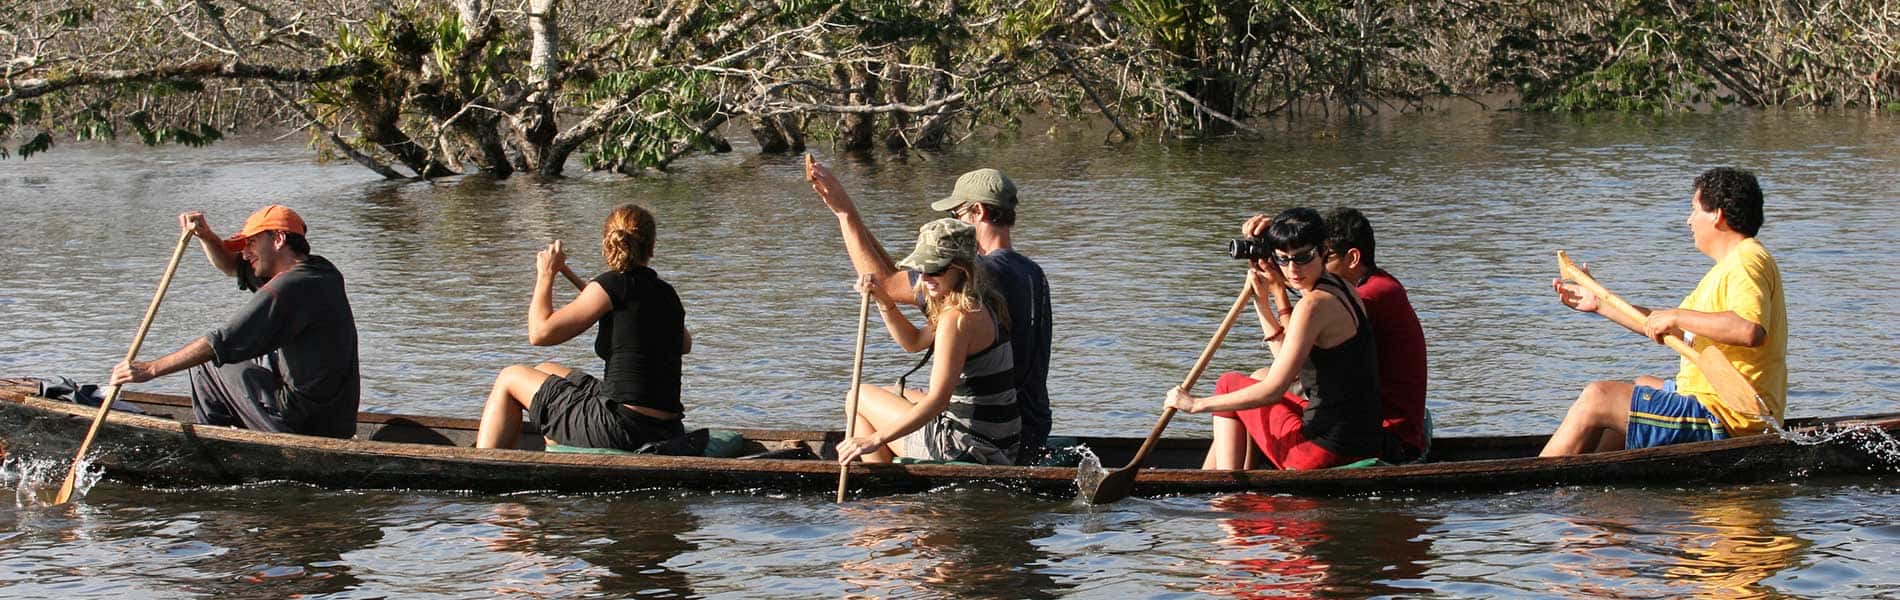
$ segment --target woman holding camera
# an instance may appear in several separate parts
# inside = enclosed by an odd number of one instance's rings
[[[1304,207],[1288,209],[1269,220],[1257,216],[1243,224],[1243,234],[1263,240],[1271,252],[1252,262],[1249,274],[1262,324],[1269,333],[1266,342],[1275,359],[1272,365],[1249,376],[1228,372],[1219,379],[1214,396],[1196,397],[1179,387],[1169,391],[1164,405],[1191,413],[1214,411],[1214,437],[1205,467],[1213,469],[1246,469],[1248,435],[1274,466],[1283,469],[1313,469],[1334,467],[1378,455],[1381,449],[1381,411],[1375,348],[1367,313],[1352,284],[1326,271],[1326,225],[1319,212]],[[1271,289],[1285,285],[1302,292],[1298,302],[1271,315]],[[1305,371],[1303,395],[1287,393]],[[1275,314],[1284,317],[1283,327],[1274,327]]]
[[[647,265],[655,248],[656,222],[650,211],[636,204],[622,204],[611,211],[603,227],[602,256],[608,269],[586,285],[575,299],[556,311],[552,306],[553,282],[568,270],[559,240],[537,254],[535,283],[528,313],[528,343],[541,347],[562,344],[600,323],[594,351],[605,361],[602,379],[552,362],[507,367],[499,374],[483,409],[476,445],[480,448],[515,448],[525,412],[549,442],[572,446],[634,450],[683,435],[681,392],[681,356],[690,352],[692,338],[685,326],[683,307],[675,289]]]
[[[1020,445],[1021,421],[1015,397],[1012,350],[1005,323],[998,321],[1007,314],[984,269],[977,268],[975,229],[957,219],[943,218],[923,225],[914,251],[895,266],[920,274],[916,287],[922,290],[926,323],[921,329],[904,316],[871,276],[860,279],[857,288],[873,297],[888,331],[907,353],[930,349],[918,367],[931,363],[928,389],[903,389],[902,381],[893,389],[860,384],[855,437],[839,442],[837,449],[841,464],[861,456],[865,462],[891,462],[895,456],[929,460],[954,460],[996,465],[1013,465]]]

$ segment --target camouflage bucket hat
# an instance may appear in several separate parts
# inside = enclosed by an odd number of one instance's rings
[[[986,204],[1014,209],[1018,202],[1016,187],[1010,179],[999,170],[988,168],[966,172],[958,178],[950,196],[932,203],[931,209],[935,211],[949,211],[970,203]]]
[[[974,261],[976,253],[975,230],[973,226],[952,218],[943,218],[928,223],[921,227],[914,251],[895,266],[920,273],[937,273],[948,267],[953,260],[957,258]]]

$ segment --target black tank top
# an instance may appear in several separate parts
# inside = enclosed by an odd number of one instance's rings
[[[1306,438],[1338,455],[1361,458],[1379,456],[1382,447],[1381,402],[1379,394],[1377,354],[1370,324],[1365,311],[1350,287],[1336,276],[1329,273],[1322,277],[1316,286],[1330,292],[1350,310],[1357,325],[1352,337],[1332,348],[1313,347],[1307,360],[1312,364],[1316,380],[1306,387],[1308,405],[1302,416],[1302,433]]]

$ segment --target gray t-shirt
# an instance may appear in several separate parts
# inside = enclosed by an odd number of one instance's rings
[[[261,285],[248,304],[223,326],[204,336],[214,354],[213,363],[218,366],[250,360],[277,351],[283,367],[281,398],[285,422],[297,433],[333,436],[353,432],[360,400],[360,378],[356,329],[341,273],[325,258],[311,254],[297,266]]]
[[[1044,447],[1052,426],[1052,418],[1047,388],[1047,378],[1052,342],[1052,315],[1048,282],[1041,267],[1031,259],[1011,249],[1002,249],[978,256],[978,262],[992,278],[1008,309],[1010,342],[1014,356],[1014,375],[1016,382],[1016,399],[1022,420],[1022,448],[1029,449]],[[913,272],[910,277],[915,287],[921,278]],[[920,305],[923,292],[919,286],[917,292]]]

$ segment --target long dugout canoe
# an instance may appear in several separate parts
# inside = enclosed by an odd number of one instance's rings
[[[344,489],[595,492],[667,488],[767,492],[824,492],[836,487],[837,469],[832,448],[841,432],[737,429],[745,440],[745,456],[735,458],[545,453],[538,431],[524,431],[519,450],[472,449],[478,420],[369,412],[359,413],[356,438],[347,440],[194,425],[188,397],[127,392],[121,398],[146,414],[114,410],[94,446],[91,464],[109,479],[165,487],[283,481]],[[1717,441],[1547,459],[1535,457],[1547,436],[1435,437],[1429,463],[1311,471],[1208,471],[1198,470],[1208,439],[1163,438],[1136,481],[1135,495],[1236,492],[1324,495],[1408,491],[1471,491],[1582,484],[1782,481],[1813,476],[1896,471],[1892,437],[1900,427],[1900,412],[1857,416],[1791,420],[1791,430],[1810,433],[1859,428],[1864,434],[1836,436],[1826,443],[1800,444],[1772,434]],[[1075,496],[1077,467],[930,464],[858,465],[850,467],[853,494],[922,491],[950,485],[989,486],[1059,497]],[[96,408],[39,397],[37,384],[8,379],[0,385],[0,450],[11,456],[66,459],[75,451]],[[1092,450],[1109,469],[1125,463],[1144,440],[1139,438],[1069,437]],[[1870,448],[1869,440],[1886,443],[1888,449]]]

